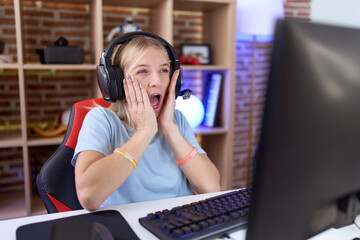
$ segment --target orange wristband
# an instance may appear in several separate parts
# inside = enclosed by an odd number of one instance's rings
[[[133,165],[133,166],[135,170],[138,166],[138,164],[131,155],[122,149],[121,148],[117,148],[113,151],[120,154],[124,157]]]
[[[195,146],[192,151],[184,158],[180,160],[176,160],[176,161],[179,165],[183,164],[191,159],[195,156],[198,151],[198,150]]]

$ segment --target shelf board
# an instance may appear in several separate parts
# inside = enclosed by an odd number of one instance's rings
[[[181,65],[181,69],[182,68],[185,70],[228,70],[229,68],[223,65]]]
[[[223,127],[212,127],[198,126],[194,131],[195,134],[206,135],[224,134],[226,134],[228,131],[229,130]]]
[[[2,132],[0,135],[0,148],[17,147],[21,147],[22,145],[21,131],[10,131],[8,132]],[[55,137],[53,138],[38,138],[28,139],[27,144],[29,147],[39,146],[60,145],[63,140],[63,137]],[[211,128],[203,126],[200,126],[193,131],[197,134],[205,135],[222,134],[226,133],[228,131],[226,128],[222,127],[215,127]]]
[[[34,147],[35,146],[43,146],[56,145],[60,145],[63,140],[63,137],[55,137],[53,138],[38,138],[28,139],[28,141],[27,145],[30,146]]]
[[[22,147],[22,142],[21,131],[3,131],[1,132],[0,133],[0,148],[18,147]],[[63,137],[56,137],[52,138],[38,138],[28,139],[27,145],[30,146],[39,146],[56,145],[60,145],[63,139]]]
[[[96,64],[25,64],[24,67],[24,69],[29,70],[96,70]]]
[[[215,9],[223,5],[231,3],[236,3],[236,0],[174,0],[174,10],[193,11],[206,11]],[[159,4],[167,0],[130,0],[132,1],[126,0],[103,0],[103,6],[119,6],[123,7],[142,8],[154,8]],[[49,2],[71,3],[80,4],[91,4],[91,1],[87,0],[50,0]]]
[[[1,65],[0,63],[0,69],[16,69],[20,66],[17,64],[6,64],[2,63]]]
[[[222,6],[232,3],[236,4],[236,0],[174,0],[174,10],[187,11],[199,11],[203,12],[210,11],[217,9]]]
[[[0,134],[0,148],[19,147],[23,146],[22,145],[22,140],[21,131],[15,130],[17,131],[1,131]]]
[[[104,0],[103,3],[104,6],[119,6],[123,7],[142,8],[152,8],[165,1],[166,0],[145,0],[147,1],[141,0],[130,0],[132,1],[126,0]]]
[[[160,3],[166,1],[164,0],[130,0],[132,1],[124,0],[103,0],[103,6],[119,6],[124,7],[143,8],[151,8],[159,4]],[[49,2],[66,3],[85,4],[91,4],[91,0],[49,0]]]

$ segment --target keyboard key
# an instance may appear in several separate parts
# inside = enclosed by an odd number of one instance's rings
[[[200,230],[200,227],[196,224],[192,224],[188,226],[192,229],[192,232],[196,232]]]
[[[205,221],[207,222],[209,226],[212,226],[216,224],[216,221],[212,219],[209,219]]]
[[[203,229],[208,227],[209,225],[207,222],[203,221],[202,221],[198,223],[201,229],[202,228]]]
[[[176,238],[181,236],[185,234],[184,233],[181,229],[176,229],[172,232],[172,236],[174,236]]]
[[[240,214],[236,212],[232,212],[230,215],[231,218],[236,219],[240,217]]]
[[[157,216],[153,213],[149,213],[151,214],[148,214],[146,218],[147,218],[148,221],[151,221],[155,219],[156,217]]]
[[[226,222],[227,222],[231,220],[231,218],[227,215],[222,215],[221,217],[225,223]]]
[[[169,223],[164,223],[160,226],[163,231],[167,233],[171,233],[176,227],[173,225]]]
[[[183,234],[188,234],[192,232],[192,229],[188,226],[186,226],[182,228],[182,231],[185,233]]]
[[[217,217],[213,219],[215,220],[217,224],[221,223],[225,220],[221,219],[223,218]]]

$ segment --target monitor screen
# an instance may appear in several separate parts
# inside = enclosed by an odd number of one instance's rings
[[[305,239],[332,227],[339,227],[351,224],[360,211],[360,29],[353,29],[316,23],[287,20],[278,20],[276,27],[261,134],[253,184],[253,193],[246,240],[280,239]]]

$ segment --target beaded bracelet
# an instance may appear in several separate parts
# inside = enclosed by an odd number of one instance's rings
[[[180,160],[176,160],[176,161],[179,165],[183,164],[191,159],[195,156],[198,151],[198,150],[195,146],[192,151],[184,158]]]
[[[138,164],[131,155],[122,149],[121,148],[117,148],[114,150],[114,154],[115,152],[120,154],[124,157],[133,165],[133,166],[135,170],[138,166]]]

